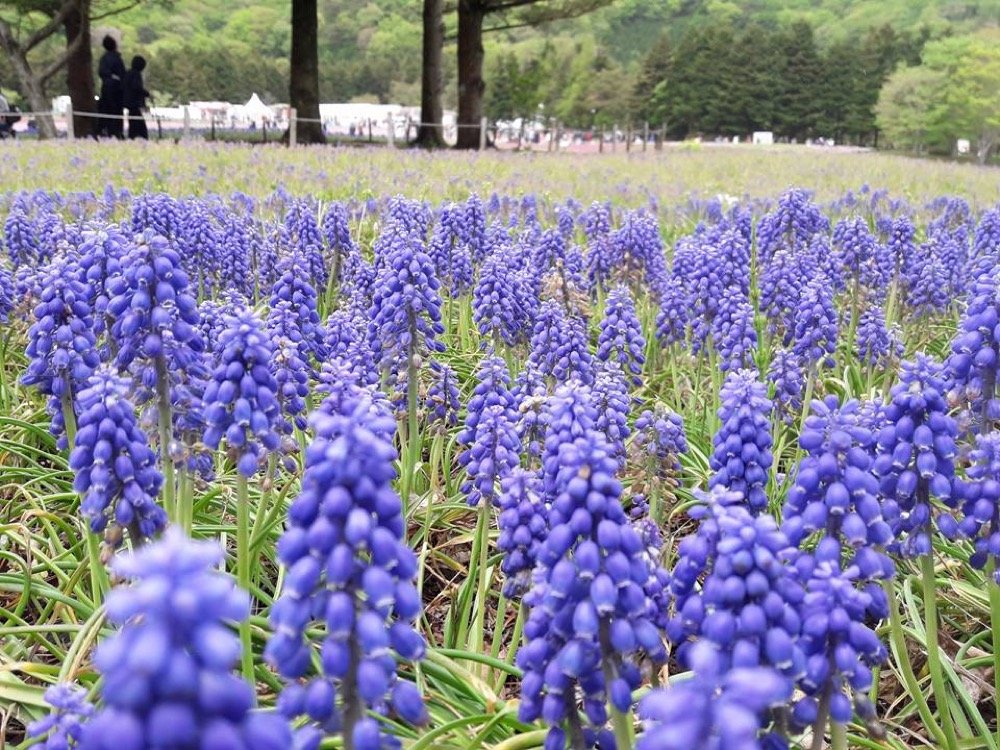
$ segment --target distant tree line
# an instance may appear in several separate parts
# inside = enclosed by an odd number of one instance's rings
[[[801,22],[778,28],[750,26],[739,29],[721,24],[690,29],[674,44],[664,36],[644,60],[634,89],[635,118],[665,126],[669,137],[716,136],[744,136],[755,131],[772,131],[777,138],[800,141],[810,138],[826,137],[841,143],[872,144],[878,139],[875,108],[883,83],[899,64],[916,64],[930,32],[900,33],[888,25],[872,29],[862,36],[839,39],[823,49],[818,43],[812,26]]]

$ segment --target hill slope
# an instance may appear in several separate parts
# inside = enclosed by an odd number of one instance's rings
[[[777,25],[805,19],[815,27],[819,41],[826,44],[875,26],[891,23],[897,30],[915,32],[923,26],[933,33],[963,33],[1000,24],[1000,0],[747,0],[620,0],[589,17],[550,24],[542,27],[489,34],[487,57],[495,67],[499,52],[513,52],[521,59],[556,55],[566,64],[589,65],[594,73],[609,69],[608,78],[635,71],[641,59],[663,33],[677,38],[690,26],[723,22]],[[144,51],[152,60],[149,76],[152,87],[176,97],[241,99],[256,91],[272,101],[285,98],[289,33],[289,3],[285,0],[176,0],[146,4],[105,22],[123,31],[126,54]],[[358,96],[405,103],[418,102],[421,17],[421,0],[319,0],[322,94],[325,100],[347,100]],[[449,59],[454,53],[453,44],[444,52]]]

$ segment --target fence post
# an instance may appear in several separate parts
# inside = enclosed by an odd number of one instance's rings
[[[162,118],[159,116],[156,117],[157,133],[157,140],[161,142],[163,134],[162,129]]]
[[[297,108],[289,108],[289,147],[295,147],[297,144]]]
[[[368,136],[368,142],[371,143],[373,142],[372,127],[372,121],[370,118],[367,120]]]
[[[484,115],[480,120],[479,143],[479,150],[483,152],[486,148],[487,142],[487,134],[488,120]]]
[[[647,149],[649,135],[649,126],[648,122],[644,122],[643,133],[643,143],[642,150],[644,153]]]
[[[611,138],[612,149],[611,147],[612,152],[615,152],[617,148],[617,136],[618,128],[617,123],[614,123],[612,127],[612,140]]]
[[[214,113],[212,113],[210,121],[210,139],[213,143],[216,138],[216,134],[215,125],[216,121]]]
[[[387,144],[390,148],[395,146],[394,145],[395,136],[394,131],[394,116],[390,113],[387,117]]]
[[[67,122],[66,126],[67,134],[67,140],[71,141],[75,139],[75,131],[74,114],[71,102],[67,109]]]
[[[633,138],[631,123],[626,124],[626,129],[625,144],[626,152],[630,152]]]
[[[602,127],[600,131],[599,142],[599,153],[603,153],[604,149],[605,135],[606,137],[605,129]]]
[[[187,140],[190,136],[190,123],[191,125],[189,108],[185,105],[183,108],[183,128],[182,133],[183,139]]]

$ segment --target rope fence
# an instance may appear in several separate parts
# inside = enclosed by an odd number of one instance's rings
[[[299,123],[321,124],[326,134],[335,138],[343,138],[356,142],[383,142],[394,148],[397,138],[409,143],[422,127],[437,128],[446,142],[462,128],[479,130],[479,150],[502,143],[511,148],[536,150],[540,147],[554,153],[565,148],[580,139],[598,142],[598,152],[615,151],[621,146],[627,152],[635,148],[645,152],[649,146],[661,151],[665,139],[665,127],[652,130],[647,122],[639,129],[634,129],[629,125],[623,130],[618,127],[584,130],[566,128],[557,121],[544,125],[538,124],[514,126],[492,123],[484,116],[478,124],[462,123],[424,123],[409,117],[403,118],[390,114],[384,121],[366,117],[352,123],[356,127],[345,133],[326,133],[330,119],[299,117],[295,109],[290,107],[287,118],[276,118],[270,122],[272,133],[282,133],[273,140],[283,140],[287,131],[287,144],[292,147],[298,144]],[[188,140],[198,133],[207,135],[210,140],[216,141],[220,132],[226,132],[226,117],[212,115],[208,121],[193,121],[188,107],[184,106],[180,117],[170,117],[154,112],[148,113],[158,140],[163,140],[164,134],[179,133],[179,139]],[[64,112],[50,111],[19,111],[12,113],[24,118],[50,118],[54,123],[61,121],[67,139],[75,140],[74,117],[102,120],[121,120],[124,129],[130,116],[68,110]],[[264,143],[268,142],[268,120],[262,120],[261,137]],[[230,122],[230,132],[235,128]]]

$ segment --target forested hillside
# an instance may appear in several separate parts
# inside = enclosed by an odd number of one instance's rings
[[[1000,0],[887,0],[873,3],[844,0],[758,0],[743,2],[718,0],[621,0],[589,16],[533,28],[499,30],[487,35],[487,109],[493,117],[534,110],[543,103],[545,111],[580,125],[636,112],[635,83],[657,63],[655,48],[670,49],[712,29],[729,29],[738,38],[755,35],[746,29],[779,30],[803,20],[811,26],[819,54],[840,43],[861,40],[871,29],[888,24],[911,41],[969,32],[1000,23]],[[163,100],[218,99],[241,100],[256,92],[269,101],[286,99],[290,16],[287,0],[148,0],[133,10],[98,23],[97,40],[103,23],[122,30],[125,53],[143,52],[152,60],[147,79]],[[421,25],[421,0],[319,0],[321,97],[324,101],[362,99],[413,104],[419,101]],[[453,41],[446,47],[446,107],[454,104]],[[492,26],[502,26],[514,19],[491,17]],[[454,26],[453,14],[447,18],[450,36]]]

